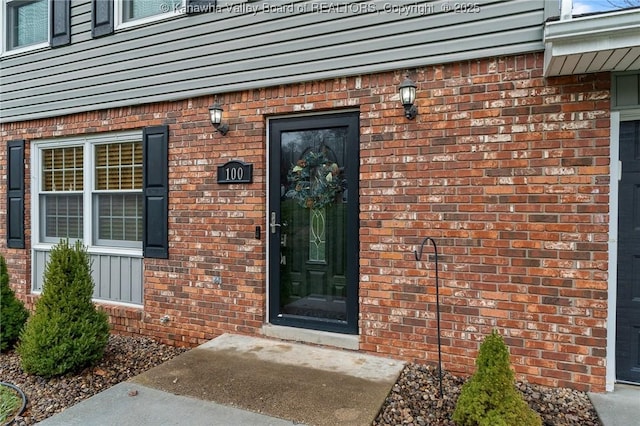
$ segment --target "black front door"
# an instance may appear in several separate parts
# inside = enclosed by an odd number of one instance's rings
[[[271,120],[269,124],[270,163],[269,184],[269,321],[274,324],[353,334],[357,333],[358,301],[358,204],[359,128],[358,113],[335,114]]]
[[[619,185],[618,254],[616,357],[616,378],[620,381],[640,383],[640,121],[621,122],[620,131],[620,159],[622,163],[622,178]]]

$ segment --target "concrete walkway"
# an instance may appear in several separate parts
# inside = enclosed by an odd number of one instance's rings
[[[236,408],[194,398],[177,395],[129,382],[122,382],[39,423],[44,426],[141,426],[152,425],[156,426],[183,425],[203,426],[208,425],[217,426],[240,425],[270,425],[275,426],[296,424],[292,422]]]
[[[631,426],[640,425],[640,386],[616,384],[613,392],[603,393],[589,393],[589,397],[601,420],[604,426]]]
[[[40,423],[45,426],[93,425],[98,426],[193,425],[283,425],[302,424],[325,425],[370,425],[377,415],[385,399],[406,363],[351,351],[336,350],[274,340],[234,335],[224,335],[184,353],[163,364],[91,397]]]

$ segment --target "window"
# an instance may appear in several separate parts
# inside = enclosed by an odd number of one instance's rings
[[[43,242],[57,242],[62,238],[83,239],[83,148],[76,146],[72,147],[56,148],[42,150],[42,164],[41,221],[41,234]]]
[[[115,144],[105,144],[97,146],[95,150],[95,188],[94,195],[96,222],[95,232],[97,233],[96,240],[98,244],[116,245],[120,242],[128,242],[133,244],[142,241],[142,146],[141,141]]]
[[[4,36],[5,42],[4,48],[7,52],[19,49],[39,47],[49,42],[49,0],[4,0],[3,5]]]
[[[39,243],[57,243],[61,238],[81,239],[85,245],[124,248],[141,248],[143,231],[142,184],[142,141],[139,132],[136,138],[132,135],[116,135],[112,141],[106,136],[90,138],[63,146],[42,146],[40,150],[39,227]],[[92,218],[87,223],[85,218]]]
[[[144,258],[169,258],[168,225],[168,168],[169,126],[152,126],[138,130],[35,141],[31,141],[31,208],[32,290],[37,293],[43,289],[43,279],[51,247],[62,239],[79,240],[87,247],[92,263],[92,275],[95,282],[93,298],[120,303],[142,305],[144,297],[143,278]],[[7,213],[8,245],[24,248],[23,216],[24,206],[24,140],[8,141],[8,164],[12,165],[11,173],[7,173],[8,203],[11,207]],[[12,164],[22,164],[22,170]]]
[[[183,0],[120,0],[116,2],[117,13],[121,27],[130,24],[135,25],[160,19],[163,19],[168,16],[183,12],[184,8],[184,4]]]

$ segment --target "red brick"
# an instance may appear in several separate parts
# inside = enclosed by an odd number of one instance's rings
[[[105,306],[117,333],[147,335],[172,344],[191,347],[227,331],[258,335],[265,320],[266,290],[266,243],[253,238],[255,223],[266,223],[267,144],[265,130],[267,116],[291,114],[304,104],[308,112],[333,111],[347,104],[361,108],[360,227],[360,350],[405,359],[432,362],[436,359],[434,290],[411,282],[434,275],[418,270],[412,256],[413,247],[426,235],[439,241],[445,367],[456,373],[471,374],[480,339],[496,326],[510,339],[516,374],[536,384],[573,386],[585,390],[604,390],[606,352],[609,149],[609,74],[542,78],[542,53],[425,67],[417,70],[419,116],[412,122],[403,121],[402,109],[394,100],[400,76],[394,72],[360,76],[357,90],[355,77],[228,93],[222,96],[231,130],[224,139],[213,133],[206,113],[211,97],[128,107],[1,125],[2,141],[20,138],[28,140],[133,129],[167,123],[170,128],[170,259],[145,259],[145,305],[140,308]],[[6,249],[0,241],[17,295],[33,307],[29,254],[31,218],[26,214],[27,250]],[[213,165],[227,158],[240,158],[254,164],[254,182],[231,189],[215,184]],[[212,159],[212,164],[183,166],[182,159]],[[172,312],[171,330],[157,322],[166,311]],[[25,212],[31,212],[30,179],[27,175]],[[213,273],[222,276],[224,287],[209,287]],[[204,191],[210,194],[212,203],[195,203]],[[200,252],[212,261],[192,262]],[[0,166],[6,167],[6,153],[0,150]],[[6,197],[0,197],[0,211],[6,211]],[[0,229],[6,229],[5,216],[0,215]]]

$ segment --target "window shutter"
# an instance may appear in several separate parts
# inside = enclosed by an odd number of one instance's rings
[[[207,13],[212,13],[216,11],[217,4],[217,0],[187,0],[186,5],[186,10],[188,14]]]
[[[144,128],[143,134],[143,256],[151,258],[168,258],[168,126],[156,126]]]
[[[94,38],[111,34],[114,32],[114,4],[113,0],[92,0],[92,37]]]
[[[7,149],[7,247],[12,248],[25,248],[24,225],[24,154],[25,140],[13,140],[8,142]]]
[[[70,44],[71,40],[70,8],[70,0],[55,0],[51,2],[51,26],[50,24],[51,32],[51,47],[56,47]]]

